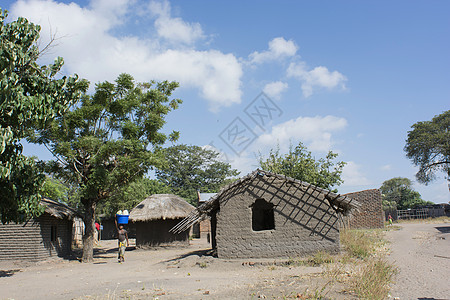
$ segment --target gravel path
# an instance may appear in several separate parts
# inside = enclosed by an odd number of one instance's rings
[[[396,281],[391,290],[391,296],[398,299],[450,299],[450,223],[433,224],[422,223],[418,224],[402,224],[400,230],[396,231],[389,231],[388,238],[391,243],[391,251],[390,259],[399,269],[399,273],[396,277]]]

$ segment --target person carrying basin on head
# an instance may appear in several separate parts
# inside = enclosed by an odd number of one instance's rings
[[[123,224],[119,224],[117,223],[117,219],[116,217],[115,222],[116,227],[118,234],[118,246],[119,250],[118,255],[118,262],[120,263],[124,262],[124,256],[126,248],[127,247],[129,246],[129,243],[127,231],[124,229],[124,225]]]

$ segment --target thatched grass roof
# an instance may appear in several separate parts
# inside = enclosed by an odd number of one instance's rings
[[[142,221],[148,221],[160,219],[171,219],[184,218],[188,216],[195,208],[195,207],[190,204],[180,197],[176,195],[170,194],[154,194],[143,201],[136,206],[130,213],[129,219],[133,222]]]
[[[61,219],[67,218],[70,220],[77,216],[78,215],[76,211],[68,206],[50,199],[46,198],[42,198],[40,202],[41,205],[45,207],[45,213],[47,213],[54,217]]]

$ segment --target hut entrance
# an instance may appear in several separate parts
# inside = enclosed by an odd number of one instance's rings
[[[274,216],[273,204],[268,202],[263,199],[258,199],[251,205],[252,211],[252,227],[253,231],[257,231],[270,230],[275,229]]]

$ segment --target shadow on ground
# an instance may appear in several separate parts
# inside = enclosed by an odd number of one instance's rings
[[[441,226],[437,227],[434,227],[442,233],[450,233],[450,226]],[[428,298],[423,298],[426,299]]]
[[[19,269],[12,269],[10,270],[0,270],[0,278],[5,277],[10,277],[14,275],[16,273],[22,271]]]
[[[164,261],[162,262],[165,263],[174,262],[178,260],[184,259],[188,257],[194,256],[203,257],[214,257],[214,251],[211,249],[201,249],[203,250],[198,250],[189,252],[176,257],[175,258]]]

